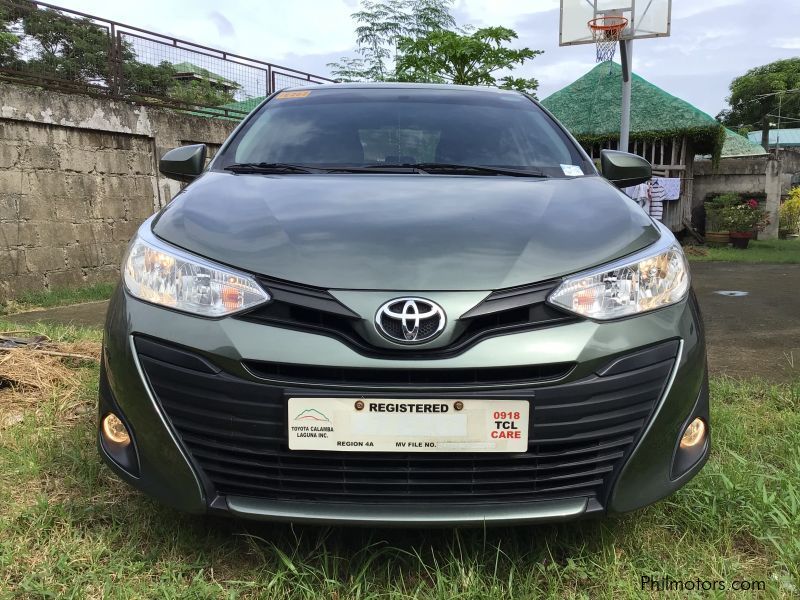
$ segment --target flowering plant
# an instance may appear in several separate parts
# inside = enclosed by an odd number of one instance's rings
[[[750,199],[742,203],[722,208],[719,213],[719,219],[726,229],[732,232],[751,232],[755,229],[762,230],[768,222],[766,211],[760,208],[757,200]]]
[[[793,187],[790,192],[788,199],[781,205],[779,210],[780,220],[780,228],[785,230],[789,233],[795,234],[800,233],[800,187]]]

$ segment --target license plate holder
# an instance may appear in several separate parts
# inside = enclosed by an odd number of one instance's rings
[[[313,397],[290,397],[288,401],[288,442],[290,450],[310,450],[356,452],[495,452],[519,453],[527,451],[528,443],[530,404],[528,400],[480,399],[416,399]]]

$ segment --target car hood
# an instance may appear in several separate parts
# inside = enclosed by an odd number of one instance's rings
[[[165,241],[211,259],[253,273],[324,288],[414,291],[433,290],[492,290],[550,279],[610,261],[650,245],[659,238],[659,230],[637,205],[600,176],[589,176],[570,179],[541,179],[495,176],[386,175],[382,174],[260,175],[208,172],[176,197],[156,220],[152,231]]]

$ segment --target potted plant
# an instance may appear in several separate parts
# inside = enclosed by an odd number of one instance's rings
[[[800,235],[800,187],[795,187],[790,190],[788,198],[780,207],[779,212],[780,219],[779,224],[779,236],[786,239],[797,239]]]
[[[712,198],[704,204],[706,215],[705,239],[707,243],[717,245],[725,245],[730,242],[729,230],[725,227],[722,218],[722,212],[727,208],[741,203],[741,198],[736,193],[727,193],[718,195]]]
[[[733,247],[746,250],[755,230],[761,230],[767,224],[766,211],[760,208],[757,200],[751,198],[745,202],[721,209],[719,216],[720,220],[728,230]]]

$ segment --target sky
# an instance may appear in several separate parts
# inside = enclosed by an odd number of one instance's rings
[[[110,2],[106,0],[51,0],[61,6],[93,14],[226,51],[327,76],[327,63],[355,54],[354,25],[350,15],[358,8],[357,0],[174,0],[146,0]],[[632,62],[636,73],[670,93],[688,101],[714,117],[724,107],[730,81],[748,69],[776,60],[800,55],[800,0],[673,0],[671,37],[635,41]],[[580,77],[595,65],[594,48],[586,45],[559,47],[559,0],[456,0],[453,12],[459,25],[491,26],[500,25],[514,29],[520,35],[515,46],[544,50],[544,54],[515,70],[515,75],[539,79],[538,97],[542,99]]]

